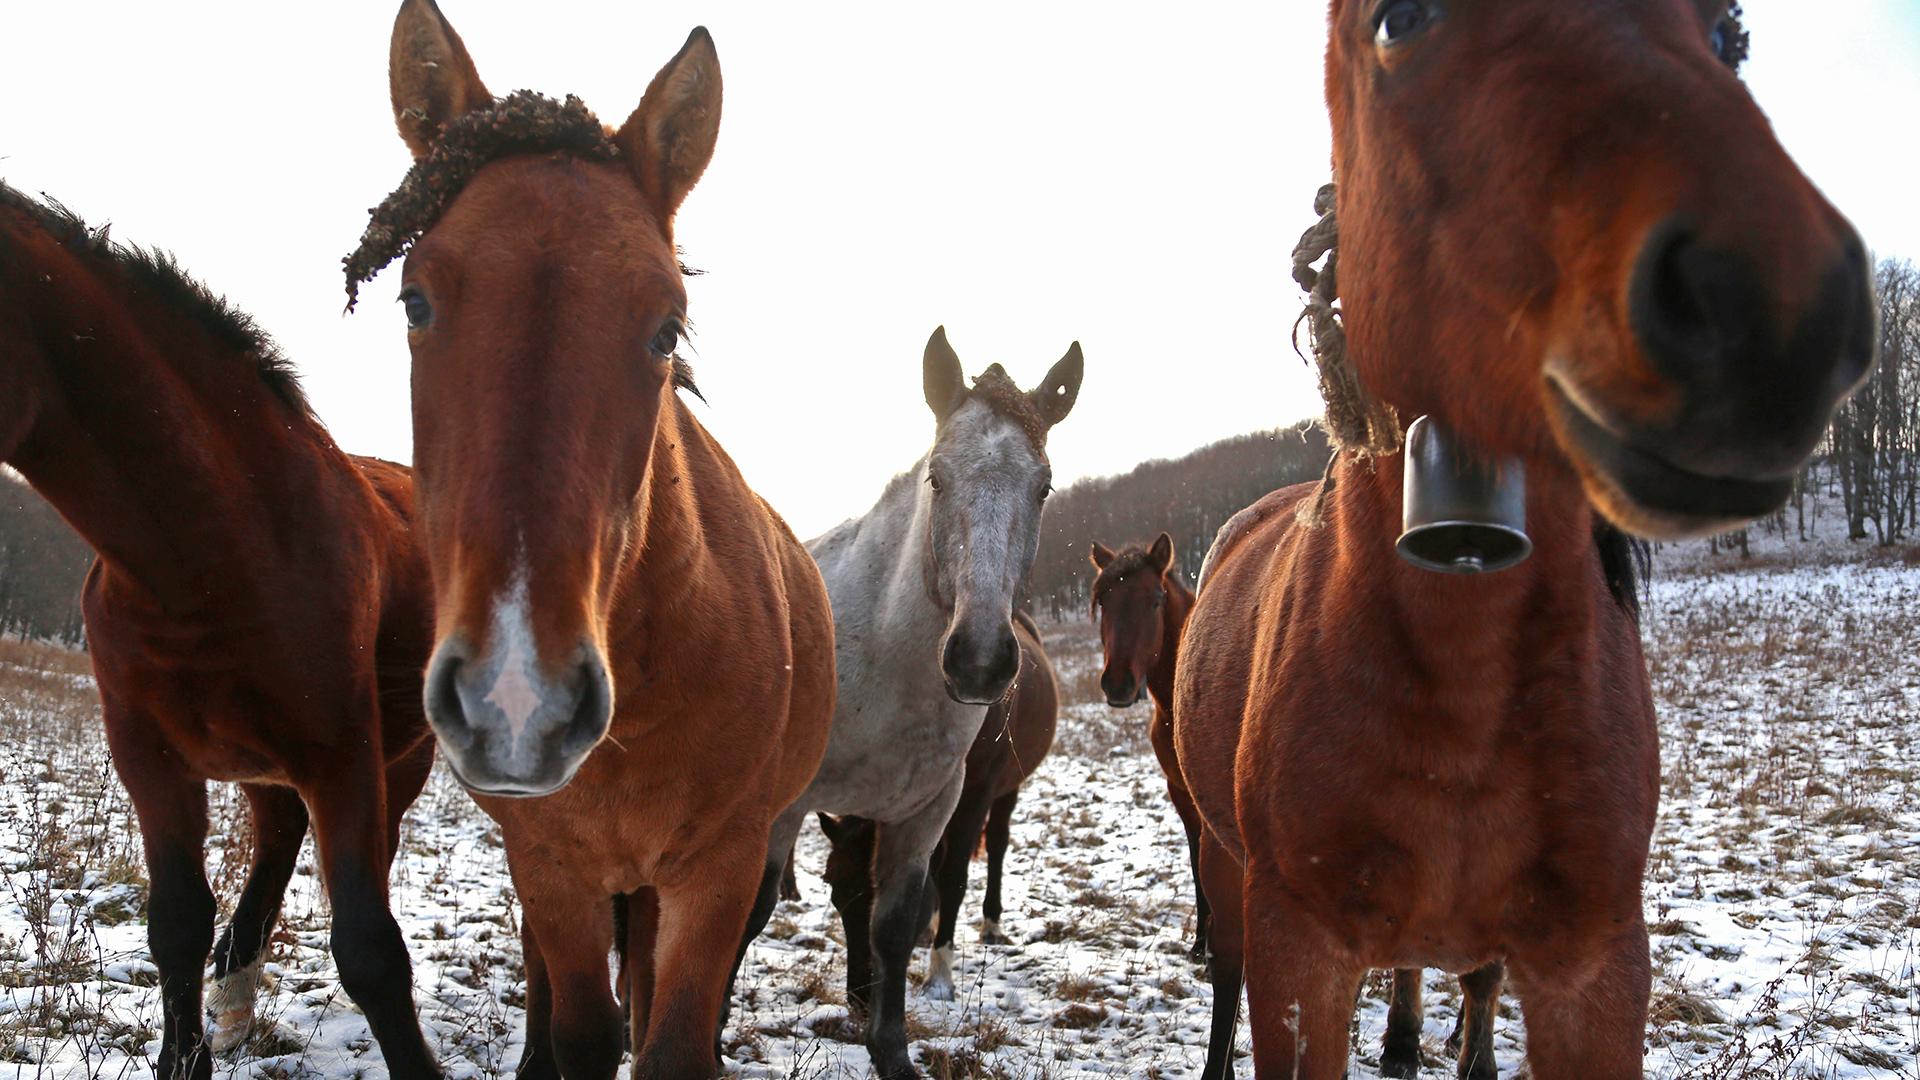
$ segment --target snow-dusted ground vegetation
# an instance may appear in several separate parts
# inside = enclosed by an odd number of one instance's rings
[[[1920,1077],[1920,1004],[1914,974],[1920,938],[1920,719],[1920,561],[1898,553],[1758,540],[1751,561],[1690,545],[1660,555],[1644,622],[1663,735],[1664,801],[1646,886],[1657,982],[1647,1040],[1647,1074],[1661,1078]],[[1058,744],[1021,799],[1008,866],[1006,946],[982,946],[975,933],[985,864],[977,862],[959,945],[956,1000],[936,1003],[910,987],[910,1031],[922,1067],[936,1077],[1194,1076],[1203,1058],[1211,989],[1184,953],[1192,916],[1184,846],[1144,733],[1145,708],[1118,713],[1096,702],[1097,645],[1085,625],[1049,627],[1068,702]],[[41,646],[0,643],[0,1077],[144,1077],[158,1048],[155,971],[145,956],[143,861],[125,798],[107,763],[84,656]],[[492,825],[441,772],[411,813],[395,878],[395,908],[412,948],[421,1016],[454,1076],[509,1075],[521,1049],[523,992],[515,901]],[[820,879],[824,841],[810,831],[800,851],[802,901],[782,904],[745,970],[727,1048],[729,1071],[764,1077],[862,1077],[867,1058],[845,1013],[842,936]],[[325,947],[328,918],[309,848],[291,889],[254,1038],[217,1073],[273,1077],[385,1075],[364,1022],[341,992]],[[217,791],[208,870],[224,905],[237,895],[248,846],[244,802]],[[1385,1015],[1385,979],[1370,981],[1353,1035],[1356,1078],[1372,1077]],[[1431,1077],[1452,1076],[1440,1053],[1458,998],[1452,979],[1430,971],[1427,1025]],[[1497,1036],[1502,1076],[1519,1074],[1524,1028],[1509,998]]]

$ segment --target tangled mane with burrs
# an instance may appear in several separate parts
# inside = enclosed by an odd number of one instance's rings
[[[508,156],[564,152],[591,161],[613,161],[621,154],[598,118],[572,94],[560,101],[523,89],[449,123],[429,154],[415,163],[398,188],[369,213],[371,218],[357,249],[343,259],[349,312],[355,309],[360,286],[402,255],[439,220],[440,216],[482,167]]]
[[[1045,443],[1050,426],[1031,394],[1020,389],[1002,366],[996,363],[974,378],[968,397],[985,403],[993,411],[1019,425],[1036,451],[1045,459]]]
[[[621,151],[597,116],[572,94],[560,100],[522,89],[450,122],[428,155],[415,162],[397,189],[369,212],[370,220],[357,248],[343,259],[349,312],[356,309],[359,287],[407,252],[429,230],[481,168],[497,160],[518,155],[567,154],[589,161],[608,162],[621,159]],[[705,400],[695,382],[690,363],[676,354],[672,359],[673,384]],[[689,277],[698,273],[681,264],[681,272]]]

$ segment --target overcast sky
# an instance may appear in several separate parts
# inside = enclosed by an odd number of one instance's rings
[[[718,154],[679,218],[678,239],[706,275],[689,283],[698,375],[711,406],[694,406],[756,484],[806,537],[864,509],[931,441],[918,364],[928,332],[943,322],[970,374],[997,360],[1028,387],[1078,338],[1088,367],[1077,410],[1051,438],[1058,484],[1314,413],[1312,382],[1286,343],[1297,302],[1286,258],[1328,169],[1321,79],[1325,5],[1313,0],[1249,4],[981,3],[942,5],[441,0],[491,89],[574,93],[616,125],[696,23],[713,31],[727,88]],[[323,3],[9,3],[7,61],[0,65],[0,176],[23,190],[53,194],[124,240],[159,245],[259,319],[298,363],[318,410],[347,450],[408,459],[407,350],[393,269],[366,289],[359,315],[344,318],[340,260],[410,161],[392,125],[385,69],[394,2]],[[1879,253],[1920,257],[1920,0],[1749,0],[1750,85],[1789,149]]]

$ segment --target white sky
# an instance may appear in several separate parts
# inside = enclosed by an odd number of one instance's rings
[[[696,23],[714,32],[727,85],[718,154],[679,218],[679,240],[706,276],[689,282],[698,376],[712,407],[694,406],[757,485],[806,537],[865,507],[931,440],[918,363],[928,332],[943,322],[970,374],[997,360],[1030,387],[1076,337],[1088,357],[1080,404],[1050,441],[1058,484],[1314,413],[1312,382],[1286,343],[1298,298],[1286,265],[1328,161],[1321,79],[1325,5],[1315,0],[1238,4],[973,3],[969,5],[543,1],[539,4],[441,0],[491,89],[574,93],[616,125]],[[407,356],[393,270],[365,289],[360,314],[344,319],[340,260],[409,163],[391,122],[385,68],[394,1],[141,3],[10,3],[0,84],[0,176],[25,191],[52,193],[122,240],[168,247],[197,275],[253,313],[297,361],[320,413],[348,450],[408,459]],[[1788,147],[1880,253],[1920,257],[1920,0],[1748,0],[1755,49],[1746,77]]]

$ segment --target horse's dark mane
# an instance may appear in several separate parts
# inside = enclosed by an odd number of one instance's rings
[[[1593,535],[1608,587],[1615,600],[1638,623],[1640,616],[1640,586],[1651,572],[1651,546],[1647,541],[1634,538],[1596,514]]]
[[[159,249],[120,244],[109,238],[110,225],[91,229],[76,212],[54,199],[37,200],[0,181],[0,207],[24,213],[54,240],[71,251],[107,263],[118,269],[131,287],[194,321],[220,344],[249,359],[257,375],[278,398],[310,420],[313,412],[291,363],[251,316],[186,273],[171,253]]]
[[[614,161],[622,152],[600,120],[572,94],[559,101],[524,89],[451,121],[426,157],[415,162],[397,189],[369,212],[370,220],[357,248],[343,259],[349,313],[357,306],[359,287],[409,250],[433,225],[481,168],[505,157],[539,154],[570,154],[590,161]],[[677,355],[672,358],[673,384],[705,400],[696,386],[690,364]],[[698,276],[701,272],[679,263],[682,275]]]

